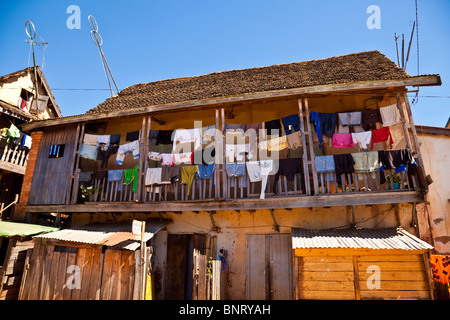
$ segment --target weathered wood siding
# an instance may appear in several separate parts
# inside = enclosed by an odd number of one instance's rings
[[[76,126],[68,126],[62,130],[61,128],[45,131],[41,141],[37,158],[35,168],[28,204],[36,205],[43,204],[66,204],[66,196],[70,186],[71,178],[71,174],[70,169],[73,162],[73,153],[77,130]],[[64,144],[65,148],[63,157],[57,158],[49,158],[50,145]]]
[[[431,299],[431,295],[422,254],[388,254],[384,255],[369,255],[309,256],[295,257],[294,262],[296,295],[297,299],[329,300],[334,299],[342,300],[365,299]]]
[[[30,260],[28,274],[23,284],[22,300],[136,300],[140,298],[141,279],[140,258],[140,251],[117,250],[108,248],[102,252],[100,247],[61,247],[50,244],[35,243]],[[78,286],[75,278],[80,277]]]

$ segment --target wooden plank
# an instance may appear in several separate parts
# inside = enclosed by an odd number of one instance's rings
[[[422,256],[417,254],[400,254],[396,255],[384,255],[386,256],[380,255],[375,256],[373,255],[364,255],[358,256],[358,261],[362,262],[363,261],[372,261],[376,262],[383,261],[390,261],[407,262],[409,261],[422,262]]]
[[[315,155],[313,147],[312,132],[309,112],[308,99],[305,99],[306,124],[309,133],[308,136],[309,149],[310,153],[310,157],[309,158],[311,162],[314,191],[314,195],[318,195],[318,188],[317,171],[315,165]],[[304,181],[308,183],[309,183],[309,178],[308,181]]]
[[[337,281],[335,280],[333,281],[317,280],[301,281],[299,285],[299,290],[302,291],[341,291],[350,292],[354,293],[354,283],[350,281]]]
[[[300,275],[299,274],[299,279],[302,281],[311,280],[318,281],[322,280],[327,281],[348,281],[353,282],[354,280],[354,276],[353,271],[349,271],[329,272],[322,272],[306,271],[302,271]]]
[[[391,291],[423,291],[428,290],[428,285],[426,281],[414,280],[405,281],[395,280],[380,280],[380,289],[372,289],[367,285],[367,281],[359,281],[361,291],[384,290]]]
[[[415,299],[431,299],[429,290],[419,291],[400,291],[374,290],[369,291],[361,291],[362,299],[394,299],[399,300],[408,299],[406,300]]]
[[[354,298],[354,292],[336,291],[302,291],[299,293],[300,299],[315,300],[353,300]]]
[[[209,276],[206,271],[206,265],[207,261],[206,256],[207,255],[201,254],[197,257],[199,258],[198,263],[199,267],[198,282],[198,289],[197,300],[206,300],[206,295],[207,291],[206,284],[207,284],[206,277]]]
[[[381,279],[384,280],[388,281],[392,280],[403,281],[425,281],[427,276],[426,275],[424,271],[382,271],[381,275]],[[374,274],[361,271],[360,270],[359,275],[360,281],[367,281],[368,278]]]
[[[70,266],[76,265],[77,259],[77,253],[69,252],[67,254],[67,267],[65,271],[65,275],[64,279],[65,279],[63,287],[63,300],[71,300],[72,298],[72,291],[73,291],[68,285],[68,279],[71,274],[67,273],[67,268]]]
[[[412,263],[414,262],[407,263],[403,263],[387,261],[382,261],[378,262],[358,262],[358,268],[361,270],[367,270],[370,266],[375,265],[380,268],[381,272],[388,271],[407,271],[405,270],[414,271],[423,271],[424,269],[423,265],[420,263]]]
[[[358,256],[353,256],[353,263],[354,281],[355,300],[359,300],[361,299],[361,295],[360,290],[361,292],[361,287],[359,277],[358,265],[357,260],[358,260]]]
[[[133,291],[133,295],[132,299],[135,300],[140,300],[142,296],[141,292],[142,288],[142,274],[143,276],[142,268],[141,249],[137,249],[139,250],[135,251],[134,260],[135,265],[134,272],[134,280]]]
[[[59,260],[60,256],[60,252],[54,251],[52,255],[51,262],[51,264],[49,274],[50,279],[49,282],[49,288],[48,293],[45,298],[47,300],[53,300],[55,291],[56,289],[57,273]]]
[[[27,249],[27,252],[25,260],[23,272],[21,280],[19,293],[18,296],[18,300],[23,300],[23,295],[24,295],[26,279],[27,279],[29,273],[29,269],[30,261],[32,256],[33,250],[33,248],[29,248],[31,249]],[[0,278],[1,280],[1,276]],[[1,281],[0,283],[1,285]]]
[[[209,201],[199,200],[182,202],[176,201],[137,203],[131,202],[113,203],[94,203],[74,205],[29,205],[25,208],[27,213],[49,212],[72,213],[101,212],[156,212],[179,211],[197,211],[242,210],[273,209],[282,208],[294,208],[336,206],[382,204],[403,203],[407,202],[412,203],[420,203],[424,202],[424,194],[414,191],[410,191],[390,192],[382,191],[380,192],[352,193],[324,195],[309,197],[282,197],[262,199],[237,199],[230,201]]]
[[[72,285],[67,289],[71,290],[71,300],[80,300],[81,298],[81,293],[82,289],[84,289],[84,282],[82,277],[83,275],[83,268],[86,262],[86,259],[88,259],[87,254],[87,248],[79,248],[77,253],[76,256],[75,266],[76,266],[72,273],[69,273],[69,276],[75,276],[79,271],[79,276],[81,277],[80,284],[81,284],[79,288],[74,284],[76,284],[76,280],[74,277],[72,282],[68,282]],[[85,285],[88,285],[87,282]]]
[[[57,263],[58,268],[57,269],[55,273],[56,281],[54,293],[53,298],[53,300],[62,300],[63,298],[63,290],[65,282],[66,276],[67,265],[68,257],[68,253],[64,252],[60,252],[59,256],[59,260]]]
[[[85,300],[89,299],[90,295],[90,286],[92,285],[92,281],[91,276],[93,272],[93,262],[94,264],[93,258],[95,249],[91,248],[86,248],[85,255],[82,266],[80,272],[81,279],[80,300]]]
[[[251,300],[265,300],[268,295],[268,291],[266,278],[267,276],[266,247],[266,240],[265,235],[247,235],[247,251],[246,274],[246,299]]]
[[[306,271],[326,272],[345,271],[353,271],[353,263],[349,262],[350,263],[319,263],[309,262],[305,260],[303,264],[303,270]]]

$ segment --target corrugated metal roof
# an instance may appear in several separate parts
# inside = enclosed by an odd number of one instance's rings
[[[292,241],[293,249],[302,248],[347,248],[388,249],[417,250],[424,250],[433,249],[432,246],[409,233],[401,227],[395,228],[365,229],[350,228],[344,229],[335,229],[313,230],[298,228],[292,228]]]
[[[6,221],[0,221],[0,237],[11,237],[18,236],[22,237],[40,234],[41,233],[53,232],[59,230],[59,228],[52,227],[32,224]]]
[[[35,239],[48,239],[71,242],[75,242],[89,244],[95,244],[108,246],[123,249],[135,251],[140,247],[140,235],[136,235],[131,232],[132,226],[132,222],[122,222],[120,223],[94,223],[68,229],[61,230],[53,233],[36,236]],[[163,219],[153,219],[149,220],[146,220],[146,225],[144,237],[144,241],[148,241],[159,231],[171,222],[171,220]]]

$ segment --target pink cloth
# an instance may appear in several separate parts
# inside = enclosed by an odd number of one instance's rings
[[[353,139],[351,133],[334,133],[333,136],[332,140],[332,144],[333,148],[347,148],[354,147],[354,144]]]

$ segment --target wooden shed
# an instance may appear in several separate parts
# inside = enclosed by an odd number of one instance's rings
[[[141,236],[132,233],[132,222],[110,223],[94,223],[45,235],[33,237],[34,245],[32,253],[29,257],[29,271],[24,283],[23,294],[20,298],[24,300],[139,300],[144,299],[146,290],[148,292],[147,299],[151,298],[151,286],[151,277],[152,237],[172,221],[169,220],[154,219],[146,221],[144,237],[144,248],[141,247]],[[143,249],[146,256],[140,255]]]
[[[27,251],[33,247],[32,236],[43,233],[53,232],[60,229],[51,227],[32,224],[21,223],[6,221],[0,221],[0,300],[15,300],[18,298],[24,267]]]
[[[399,228],[365,229],[348,228],[344,229],[311,230],[296,228],[292,228],[292,240],[294,256],[295,299],[344,299],[348,300],[373,299],[433,299],[433,292],[427,255],[432,246]]]

